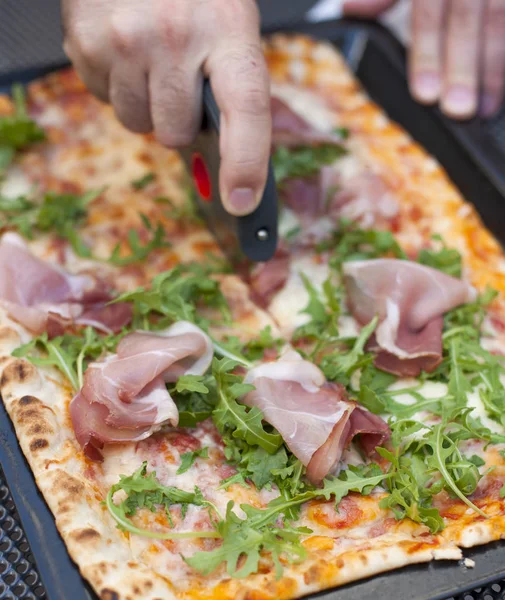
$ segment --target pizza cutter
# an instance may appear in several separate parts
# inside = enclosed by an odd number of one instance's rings
[[[246,258],[255,261],[266,261],[274,255],[277,245],[278,206],[276,189],[271,160],[269,164],[267,183],[260,203],[253,213],[240,217],[235,217],[226,212],[221,202],[219,190],[219,178],[220,156],[219,147],[220,113],[209,83],[206,79],[203,86],[203,115],[202,126],[194,143],[180,152],[192,177],[196,191],[196,200],[199,210],[223,251],[234,265]]]

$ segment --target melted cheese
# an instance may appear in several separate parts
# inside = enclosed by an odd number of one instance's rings
[[[0,196],[8,198],[15,198],[28,195],[31,191],[32,187],[29,180],[20,168],[14,165],[9,168],[3,181],[0,180]]]

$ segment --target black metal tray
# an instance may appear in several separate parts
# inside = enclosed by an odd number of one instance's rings
[[[447,120],[435,109],[421,107],[411,100],[406,86],[403,51],[395,39],[378,26],[353,21],[289,27],[331,41],[339,47],[371,96],[398,122],[439,160],[466,198],[474,203],[488,226],[501,241],[505,242],[505,177],[499,170],[505,163],[505,153],[496,142],[499,136],[490,135],[489,128],[476,121],[459,126]],[[16,439],[12,424],[0,402],[0,461],[16,508],[7,500],[8,489],[0,500],[0,554],[0,579],[6,573],[10,576],[0,588],[0,598],[29,598],[46,596],[51,600],[89,600],[96,597],[81,578],[58,533],[53,518],[36,485]],[[374,600],[378,598],[424,600],[437,600],[457,596],[463,600],[505,598],[505,569],[505,544],[496,543],[467,551],[464,555],[475,560],[475,568],[468,569],[460,564],[446,561],[408,567],[311,596],[323,600]],[[17,70],[15,80],[26,82],[62,64],[59,55],[52,65],[46,64],[43,69]],[[19,516],[46,590],[41,589],[22,531],[15,522]],[[14,81],[13,76],[0,75],[0,90]],[[13,514],[6,516],[8,523],[2,518],[10,509]],[[0,495],[4,488],[0,480]]]

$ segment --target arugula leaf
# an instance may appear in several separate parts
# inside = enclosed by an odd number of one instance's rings
[[[31,239],[39,232],[56,234],[60,238],[68,240],[77,255],[85,257],[91,256],[91,251],[80,238],[75,230],[87,219],[87,206],[100,195],[101,190],[78,195],[69,193],[61,194],[47,192],[39,203],[24,197],[20,197],[12,199],[0,198],[0,209],[2,213],[0,222],[0,226],[14,228],[26,238]]]
[[[200,490],[196,486],[194,492],[187,492],[174,487],[164,486],[157,480],[155,471],[147,474],[147,462],[143,462],[141,466],[130,476],[120,475],[120,481],[112,486],[107,495],[105,503],[111,515],[117,523],[119,528],[125,531],[146,537],[158,539],[214,538],[221,537],[217,531],[194,531],[182,533],[163,533],[140,529],[135,526],[129,517],[135,515],[137,511],[144,508],[154,512],[160,507],[164,507],[169,522],[171,522],[169,508],[175,504],[179,504],[184,508],[191,504],[198,506],[207,506],[213,508],[211,504],[203,498]],[[114,503],[113,499],[116,492],[122,490],[128,496],[118,504]]]
[[[146,215],[141,214],[142,221],[151,235],[151,239],[144,244],[141,241],[138,232],[131,228],[127,237],[129,249],[129,254],[125,256],[122,253],[122,243],[116,244],[111,255],[107,260],[113,264],[119,266],[124,266],[143,261],[155,250],[163,248],[167,248],[171,246],[166,237],[166,231],[160,221],[155,228]]]
[[[154,511],[164,506],[168,518],[170,506],[174,504],[207,506],[217,512],[211,503],[205,500],[197,487],[193,493],[162,485],[156,478],[155,473],[146,474],[147,464],[143,463],[141,467],[130,476],[121,476],[119,482],[112,487],[107,495],[106,504],[112,516],[117,522],[119,527],[134,534],[159,539],[172,539],[204,537],[222,538],[222,545],[211,551],[196,552],[192,557],[183,557],[187,564],[200,573],[208,575],[225,563],[228,574],[233,577],[245,577],[258,571],[260,555],[262,551],[269,553],[275,566],[277,577],[282,575],[281,557],[289,562],[297,562],[305,558],[306,552],[299,537],[311,533],[310,529],[303,527],[294,528],[285,522],[279,526],[279,518],[283,515],[289,515],[293,509],[312,499],[334,497],[336,502],[351,491],[368,494],[389,475],[383,475],[377,465],[360,468],[351,468],[336,478],[326,481],[323,489],[312,489],[288,498],[281,496],[270,502],[264,510],[245,504],[240,505],[246,516],[241,519],[233,510],[233,501],[228,503],[225,517],[216,522],[216,530],[199,532],[171,533],[154,532],[137,528],[130,519],[138,510],[144,508]],[[128,497],[119,504],[114,504],[113,499],[115,493],[121,489]]]
[[[203,394],[209,394],[209,388],[205,384],[206,375],[197,375],[187,374],[179,377],[176,383],[175,387],[175,391],[179,393],[186,392],[195,392]]]
[[[265,449],[260,446],[256,446],[252,447],[242,455],[239,466],[242,474],[253,482],[257,489],[261,489],[267,485],[272,483],[276,479],[271,472],[279,469],[283,469],[288,464],[288,456],[284,445],[281,445],[274,454],[269,454]]]
[[[272,334],[272,329],[270,325],[266,325],[259,333],[258,337],[251,339],[241,350],[242,354],[250,361],[260,360],[264,355],[264,350],[274,348],[278,349],[282,342],[282,340],[274,338]]]
[[[386,483],[389,494],[379,502],[379,507],[391,510],[398,521],[407,517],[416,522],[425,524],[432,533],[438,533],[444,529],[445,524],[437,509],[431,506],[433,495],[426,485],[431,478],[427,473],[426,467],[422,458],[416,455],[410,457],[392,453],[385,449],[380,447],[376,449],[380,455],[388,460],[392,465],[390,472],[391,477]]]
[[[333,284],[331,275],[326,279],[322,287],[322,296],[319,292],[312,284],[309,279],[304,273],[300,273],[303,282],[306,290],[309,296],[309,301],[307,305],[301,312],[310,316],[311,320],[307,323],[298,327],[293,334],[293,340],[297,340],[303,338],[314,338],[318,340],[318,343],[314,349],[313,356],[326,346],[333,343],[338,337],[338,320],[341,312],[340,303],[340,289]]]
[[[182,474],[188,471],[194,463],[197,458],[208,458],[208,447],[204,447],[195,451],[185,453],[181,455],[181,464],[176,472],[177,475]]]
[[[323,489],[311,492],[313,494],[319,494],[323,496],[328,500],[333,496],[336,508],[343,497],[350,492],[357,492],[363,495],[369,495],[374,488],[389,478],[389,475],[383,473],[378,465],[370,465],[365,468],[360,468],[349,466],[347,470],[343,471],[338,478],[333,477],[325,479],[323,483]]]
[[[156,174],[153,172],[147,172],[146,174],[139,178],[131,181],[132,187],[137,190],[140,190],[146,187],[150,183],[156,179]]]
[[[341,220],[339,229],[335,231],[331,238],[320,243],[315,249],[319,252],[331,250],[331,256],[329,261],[330,267],[340,273],[344,262],[369,259],[387,256],[391,256],[402,259],[408,259],[391,232],[360,228],[355,224],[345,220]]]
[[[335,381],[339,381],[347,385],[353,372],[362,365],[362,360],[365,356],[364,348],[368,340],[376,328],[378,323],[378,317],[374,317],[370,322],[362,328],[359,335],[356,339],[353,346],[349,351],[345,352],[338,351],[324,356],[319,365],[328,380]]]
[[[454,337],[449,343],[449,349],[450,371],[448,386],[448,391],[454,399],[454,403],[450,406],[465,407],[467,404],[467,393],[472,391],[472,386],[466,377],[460,364],[461,357],[460,352],[460,340]]]
[[[431,237],[436,241],[441,242],[441,247],[439,250],[429,249],[422,249],[419,253],[417,261],[424,265],[434,268],[454,277],[461,278],[462,272],[462,256],[457,250],[448,248],[439,234]]]
[[[470,462],[463,459],[455,443],[444,433],[445,423],[441,423],[434,426],[429,434],[424,436],[423,443],[432,450],[432,455],[427,457],[426,464],[439,472],[443,479],[447,488],[451,492],[476,512],[482,516],[487,517],[485,513],[468,499],[465,494],[471,495],[476,488],[481,475],[478,472],[477,467]]]
[[[200,215],[195,197],[196,191],[192,189],[189,189],[182,204],[177,205],[168,198],[166,197],[159,197],[155,199],[156,203],[168,205],[170,208],[164,211],[164,214],[167,218],[179,221],[185,221],[189,223],[202,223],[202,219]]]
[[[223,489],[227,490],[232,484],[238,484],[246,488],[251,487],[247,483],[242,473],[238,471],[237,473],[225,479],[223,479],[217,489]]]
[[[322,144],[317,146],[301,146],[294,148],[288,148],[284,146],[280,146],[276,148],[272,156],[272,162],[276,181],[278,185],[289,179],[297,177],[309,177],[318,173],[323,166],[330,165],[343,156],[347,151],[343,146],[336,144]]]
[[[18,357],[24,357],[37,366],[51,366],[57,368],[69,382],[73,389],[77,391],[82,387],[83,373],[89,362],[96,359],[104,353],[114,351],[120,339],[124,336],[125,332],[116,335],[112,334],[105,336],[98,334],[92,327],[87,327],[81,335],[73,335],[67,334],[48,340],[48,334],[44,333],[14,350],[11,355]]]
[[[208,321],[197,313],[197,305],[203,304],[213,308],[219,309],[225,323],[229,323],[231,318],[228,304],[220,288],[219,282],[209,276],[205,266],[196,264],[180,265],[157,276],[153,279],[151,287],[147,289],[141,287],[117,297],[116,301],[129,301],[133,303],[134,311],[133,328],[137,327],[145,329],[154,328],[163,328],[173,322],[180,320],[187,320],[196,324],[205,330],[208,328]]]
[[[210,552],[197,552],[191,557],[184,559],[188,565],[202,574],[207,575],[215,571],[221,564],[225,562],[227,572],[231,577],[238,578],[245,577],[258,571],[261,550],[270,552],[276,568],[276,572],[278,579],[282,574],[281,555],[290,562],[300,562],[308,555],[298,536],[312,531],[304,527],[294,528],[286,525],[282,528],[276,527],[269,523],[261,527],[250,526],[247,518],[243,521],[233,511],[233,502],[229,502],[225,519],[218,524],[218,530],[223,540],[222,546]],[[254,515],[254,509],[248,505],[240,505],[247,516]],[[239,569],[238,564],[242,557],[246,558]]]
[[[16,151],[24,149],[32,143],[45,140],[45,132],[28,116],[24,91],[22,85],[14,85],[12,88],[12,93],[15,109],[14,114],[0,117],[0,175],[4,172],[14,158]]]
[[[242,382],[242,378],[231,373],[238,363],[228,358],[219,359],[213,358],[212,371],[216,380],[219,400],[213,412],[213,420],[221,434],[226,437],[237,438],[244,441],[248,444],[261,446],[268,454],[273,454],[283,443],[282,437],[277,433],[269,433],[265,430],[262,422],[263,416],[258,407],[248,408],[237,402],[237,398],[253,390],[254,386]]]

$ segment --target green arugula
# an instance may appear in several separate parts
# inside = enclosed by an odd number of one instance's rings
[[[362,361],[370,361],[364,350],[366,343],[376,328],[378,323],[378,317],[374,317],[370,322],[362,328],[351,349],[347,351],[338,350],[332,353],[324,355],[319,365],[328,380],[337,381],[349,386],[350,379],[354,371],[366,363]]]
[[[127,237],[129,252],[125,257],[122,253],[122,244],[119,243],[115,246],[111,255],[107,260],[117,266],[124,266],[144,261],[153,251],[164,248],[168,248],[171,246],[166,237],[166,232],[164,226],[159,222],[156,227],[151,222],[146,215],[140,214],[142,220],[144,225],[151,236],[150,240],[143,244],[140,239],[138,232],[134,229],[129,230]]]
[[[305,558],[306,553],[299,536],[310,534],[311,530],[305,527],[293,527],[285,522],[279,526],[279,517],[290,515],[293,510],[310,500],[319,498],[334,499],[336,506],[350,491],[369,495],[373,488],[389,478],[388,474],[384,475],[376,465],[359,468],[352,467],[335,477],[324,481],[323,489],[308,490],[289,498],[281,496],[273,500],[263,509],[244,504],[239,505],[246,515],[241,519],[233,510],[234,503],[229,501],[224,518],[220,518],[214,506],[204,499],[197,487],[193,493],[162,485],[157,479],[154,472],[147,474],[147,464],[143,463],[141,467],[130,476],[121,476],[120,481],[109,490],[106,500],[107,507],[120,528],[134,534],[159,539],[170,539],[208,537],[222,538],[222,545],[211,551],[197,552],[192,556],[183,558],[193,569],[205,575],[212,573],[224,563],[228,574],[234,578],[245,577],[258,571],[260,553],[264,551],[269,553],[275,566],[277,577],[282,575],[281,556],[290,562],[297,562]],[[130,518],[143,508],[153,511],[164,508],[170,523],[169,509],[173,504],[205,506],[213,510],[219,518],[213,531],[178,533],[147,531],[135,527]],[[121,490],[127,495],[119,505],[113,502],[114,494]]]
[[[244,384],[242,378],[232,372],[239,363],[226,357],[222,359],[213,358],[212,372],[216,381],[219,399],[212,416],[215,424],[225,440],[238,439],[243,441],[250,445],[262,447],[267,453],[274,454],[284,441],[278,433],[270,433],[265,430],[262,422],[263,416],[260,410],[256,407],[249,408],[237,402],[238,398],[254,389],[252,385]]]
[[[0,175],[2,175],[14,158],[16,152],[25,148],[31,144],[45,139],[45,132],[28,116],[24,91],[22,85],[14,85],[12,88],[12,96],[15,109],[14,114],[0,117]]]
[[[305,288],[308,294],[309,298],[308,304],[301,312],[310,316],[309,322],[298,327],[293,334],[293,341],[304,338],[318,340],[318,343],[314,349],[313,356],[324,347],[338,339],[338,320],[341,313],[340,300],[342,294],[341,289],[333,284],[331,274],[325,281],[322,286],[322,294],[316,289],[304,273],[300,273]]]
[[[188,452],[181,455],[181,464],[176,472],[177,475],[182,474],[188,471],[194,463],[197,458],[208,458],[208,448],[204,447],[195,451]]]
[[[440,242],[441,246],[440,250],[428,249],[423,249],[420,251],[417,259],[419,263],[436,269],[456,278],[461,278],[462,272],[462,256],[457,250],[448,248],[445,244],[440,235],[435,235],[431,237],[435,241]]]
[[[83,257],[91,257],[91,251],[84,243],[75,230],[87,219],[87,209],[90,203],[100,195],[101,191],[92,191],[82,195],[66,193],[61,195],[49,191],[43,196],[41,201],[36,201],[23,197],[11,199],[5,198],[0,198],[0,209],[1,213],[0,227],[14,228],[26,238],[32,239],[39,233],[53,233],[62,239],[68,240],[76,254]]]
[[[387,256],[403,259],[408,258],[401,248],[391,232],[369,229],[362,229],[349,221],[341,220],[339,228],[330,238],[320,243],[316,248],[317,252],[332,251],[329,262],[330,267],[341,273],[343,263],[351,261],[377,258]]]
[[[133,328],[152,329],[161,329],[176,321],[187,320],[196,324],[206,330],[209,325],[209,320],[197,313],[197,307],[202,305],[219,310],[225,323],[229,323],[231,318],[228,304],[220,288],[219,282],[209,276],[209,272],[204,265],[194,263],[187,265],[180,265],[155,277],[149,289],[140,287],[135,290],[123,294],[115,301],[129,301],[133,303],[134,311]]]
[[[107,352],[113,352],[124,333],[103,336],[90,327],[86,327],[82,335],[76,335],[66,334],[49,340],[46,332],[12,351],[13,356],[26,358],[36,366],[51,366],[57,368],[68,380],[75,392],[83,387],[83,373],[89,363],[97,359]]]
[[[156,179],[156,174],[153,172],[148,172],[139,178],[131,181],[131,185],[135,190],[140,190],[146,187],[150,183]]]
[[[117,523],[119,528],[134,534],[157,539],[217,538],[221,535],[216,531],[195,531],[184,533],[163,533],[140,529],[133,524],[130,517],[136,514],[138,510],[147,509],[154,513],[160,506],[165,509],[167,520],[171,523],[169,508],[175,504],[181,505],[184,517],[185,512],[190,504],[214,508],[212,504],[204,499],[200,490],[196,486],[194,492],[187,492],[174,487],[164,486],[156,478],[156,472],[147,473],[147,462],[143,462],[141,466],[130,476],[120,475],[120,481],[112,486],[107,495],[105,503],[111,515]],[[119,491],[123,491],[127,497],[118,504],[114,504],[114,495]]]
[[[336,504],[351,491],[367,495],[388,476],[381,473],[373,475],[360,473],[358,469],[348,469],[337,478],[325,480],[323,489],[310,490],[288,499],[282,496],[270,502],[266,509],[259,509],[246,504],[239,505],[246,515],[243,520],[232,511],[233,503],[229,502],[225,518],[216,526],[224,542],[219,548],[209,552],[198,552],[185,560],[191,567],[205,575],[212,573],[224,562],[229,575],[236,578],[245,577],[258,571],[258,565],[261,551],[269,552],[274,563],[278,578],[282,575],[281,555],[290,562],[297,562],[303,560],[307,554],[300,542],[300,536],[311,533],[310,529],[303,527],[293,528],[285,522],[281,528],[277,523],[279,515],[289,514],[291,510],[310,500],[323,497],[329,500],[332,496]],[[239,562],[245,560],[238,569]]]
[[[289,179],[301,177],[309,177],[317,174],[323,166],[332,164],[347,152],[343,146],[336,144],[324,144],[316,146],[301,146],[293,148],[288,148],[284,146],[280,146],[276,148],[272,156],[272,162],[276,181],[278,185]]]

